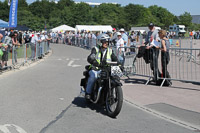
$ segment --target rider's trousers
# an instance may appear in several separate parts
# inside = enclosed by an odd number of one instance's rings
[[[92,70],[89,71],[89,76],[87,85],[86,89],[86,93],[91,94],[92,90],[93,87],[95,82],[97,79],[98,74],[102,71],[100,70],[98,71]]]

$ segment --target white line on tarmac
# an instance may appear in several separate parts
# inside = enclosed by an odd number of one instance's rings
[[[11,128],[15,128],[12,130],[16,130],[16,132],[21,133],[27,133],[25,130],[18,126],[13,124],[6,124],[4,125],[0,125],[0,131],[2,131],[4,133],[11,133],[9,129]]]
[[[72,59],[68,64],[69,67],[81,67],[81,65],[72,65],[74,62]]]
[[[125,102],[137,108],[150,114],[160,118],[167,121],[183,127],[194,131],[199,131],[200,129],[200,127],[196,125],[193,125],[184,121],[179,120],[166,115],[152,109],[145,107],[141,105],[139,105],[135,103],[129,101],[125,99],[124,100]]]

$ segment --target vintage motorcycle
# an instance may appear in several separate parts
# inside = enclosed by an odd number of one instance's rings
[[[91,94],[91,98],[89,101],[86,99],[87,102],[103,105],[105,108],[108,115],[109,116],[113,118],[115,118],[120,112],[122,107],[123,101],[123,96],[122,87],[121,89],[122,84],[120,81],[120,77],[123,75],[121,70],[117,62],[110,62],[100,67],[101,72],[98,75],[98,77],[95,83]],[[86,66],[86,71],[83,72],[83,76],[84,74],[85,78],[81,79],[81,93],[84,94],[86,89],[87,83],[89,76],[89,66]]]

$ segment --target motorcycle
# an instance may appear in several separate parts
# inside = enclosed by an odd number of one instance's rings
[[[96,81],[92,90],[91,97],[90,101],[86,99],[86,101],[91,103],[103,105],[105,108],[108,115],[109,116],[113,118],[115,118],[120,112],[122,107],[123,101],[123,96],[122,87],[121,89],[122,84],[120,81],[120,77],[123,75],[121,70],[117,62],[110,62],[100,67],[101,72],[99,73]],[[84,94],[86,89],[87,83],[89,76],[89,66],[86,66],[86,71],[83,72],[83,76],[84,74],[85,78],[81,79],[81,93]]]

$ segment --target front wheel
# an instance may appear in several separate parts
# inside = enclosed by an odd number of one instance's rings
[[[108,114],[108,116],[113,117],[111,118],[115,118],[120,112],[122,107],[123,99],[123,94],[121,86],[116,86],[118,87],[114,87],[107,93],[106,100],[106,110]]]

